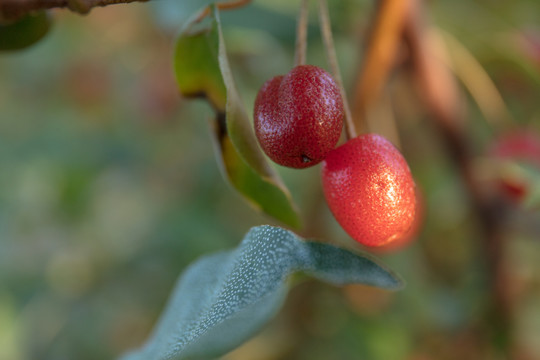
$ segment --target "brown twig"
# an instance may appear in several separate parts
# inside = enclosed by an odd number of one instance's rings
[[[6,21],[15,20],[31,12],[56,8],[66,8],[74,12],[81,14],[85,14],[95,7],[102,7],[117,4],[125,4],[135,2],[146,2],[151,0],[0,0],[0,21]],[[218,8],[224,10],[237,8],[245,5],[251,2],[251,0],[233,0],[235,1],[221,2],[216,4]],[[198,19],[199,21],[210,14],[210,7],[206,7],[200,14]]]
[[[365,118],[367,109],[379,96],[382,88],[385,83],[389,73],[393,66],[401,39],[404,21],[410,2],[409,0],[380,0],[378,3],[364,61],[362,65],[361,71],[358,72],[353,104],[353,118],[357,129],[361,129],[365,127]]]
[[[67,8],[72,11],[82,14],[87,14],[93,7],[101,7],[116,4],[138,2],[145,2],[149,0],[0,0],[0,20],[15,20],[31,12],[56,8]]]
[[[343,83],[333,40],[327,1],[325,0],[319,0],[319,13],[321,33],[325,47],[328,61],[330,67],[335,80],[340,90],[344,105],[345,119],[345,129],[347,140],[357,136],[357,132],[353,120],[349,104]]]
[[[416,77],[424,102],[441,133],[444,143],[459,171],[469,194],[471,205],[478,217],[480,228],[482,232],[482,253],[485,257],[486,263],[486,271],[491,302],[488,307],[485,316],[486,324],[497,343],[502,344],[502,350],[509,356],[511,336],[512,300],[510,297],[508,277],[504,259],[504,243],[501,228],[506,216],[505,207],[496,195],[486,193],[475,177],[470,149],[464,122],[464,114],[460,102],[457,86],[449,70],[439,59],[435,52],[437,47],[426,38],[427,32],[421,16],[420,4],[416,3],[407,17],[404,32],[405,40],[408,46],[413,64]]]
[[[300,4],[300,8],[297,21],[296,38],[295,52],[295,56],[294,65],[297,66],[306,64],[307,40],[308,14],[308,0],[301,0]]]

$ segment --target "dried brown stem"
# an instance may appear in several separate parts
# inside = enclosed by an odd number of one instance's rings
[[[151,0],[0,0],[0,21],[6,21],[15,20],[31,12],[56,8],[66,8],[74,12],[81,14],[85,14],[95,7],[102,7],[117,4],[125,4],[135,2],[146,2]],[[218,3],[215,5],[220,9],[224,10],[236,8],[243,6],[251,2],[251,0],[237,0]],[[210,14],[210,8],[208,7],[202,11],[197,20],[200,20]]]
[[[319,12],[321,33],[325,47],[329,65],[334,78],[340,90],[344,105],[345,117],[345,129],[347,140],[357,136],[357,131],[356,131],[346,93],[344,87],[334,45],[328,8],[326,0],[319,0]]]
[[[295,66],[303,65],[306,63],[307,41],[308,14],[308,0],[301,0],[300,4],[300,8],[297,21],[296,38],[295,54],[295,58],[294,62]]]
[[[82,14],[88,13],[93,7],[102,7],[115,4],[138,2],[145,2],[149,0],[0,0],[0,20],[15,20],[31,12],[56,8],[67,8],[72,11]]]
[[[365,58],[360,71],[358,72],[354,97],[353,114],[354,121],[357,129],[361,129],[366,126],[365,121],[367,108],[379,97],[381,90],[387,79],[388,75],[394,64],[400,43],[404,21],[410,2],[409,0],[379,0],[367,47]]]

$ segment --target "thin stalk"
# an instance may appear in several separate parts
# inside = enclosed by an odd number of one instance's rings
[[[514,123],[512,116],[501,95],[493,81],[480,63],[460,41],[449,33],[441,31],[436,32],[432,30],[432,35],[442,37],[444,41],[449,48],[449,54],[450,60],[447,65],[449,66],[467,89],[477,104],[480,110],[489,124],[500,128],[507,124]]]
[[[357,132],[352,117],[352,115],[343,83],[333,40],[330,20],[327,2],[326,0],[319,0],[319,13],[321,34],[326,51],[327,59],[333,76],[339,88],[343,100],[345,116],[345,131],[347,140],[357,136]]]
[[[297,21],[296,38],[295,54],[295,58],[294,65],[297,66],[306,64],[307,40],[308,12],[308,0],[301,0],[300,4],[300,8]]]

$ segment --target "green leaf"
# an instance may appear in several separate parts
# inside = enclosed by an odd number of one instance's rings
[[[221,170],[234,188],[238,189],[249,203],[256,209],[265,213],[277,219],[290,226],[297,228],[300,226],[300,220],[296,208],[293,204],[289,192],[283,187],[278,185],[270,179],[262,178],[253,168],[249,167],[233,145],[230,138],[223,133],[215,132],[214,141],[216,152],[219,154],[218,158]]]
[[[236,249],[202,258],[190,266],[180,278],[166,308],[152,336],[141,349],[125,356],[122,360],[206,359],[220,356],[235,348],[257,332],[282,306],[288,289],[287,280],[291,274],[301,271],[333,284],[361,283],[392,290],[400,289],[404,284],[399,277],[372,257],[365,254],[358,254],[327,244],[305,241],[289,231],[277,227],[262,226],[253,228]]]
[[[254,170],[264,178],[270,179],[276,175],[268,164],[259,147],[251,125],[251,122],[237,92],[228,61],[218,12],[217,8],[214,8],[214,17],[215,21],[214,26],[217,30],[219,40],[218,59],[224,84],[227,90],[226,118],[227,126],[227,131],[231,139],[231,141],[242,157]]]
[[[176,77],[181,93],[187,97],[204,97],[210,102],[216,111],[214,134],[218,160],[225,176],[236,189],[256,208],[292,227],[299,227],[300,219],[289,192],[276,172],[270,165],[259,148],[249,117],[243,105],[235,86],[228,62],[217,9],[214,9],[210,27],[194,33],[183,32],[177,42],[175,52],[175,69]]]
[[[225,111],[227,100],[227,91],[221,75],[221,71],[217,60],[219,39],[217,32],[212,29],[204,29],[196,34],[184,34],[179,37],[176,44],[175,55],[175,72],[178,85],[183,96],[188,97],[205,97],[217,111]]]
[[[34,44],[40,40],[46,35],[50,28],[51,24],[48,14],[44,11],[40,11],[39,13],[27,15],[13,23],[6,25],[0,25],[0,51],[20,50]]]

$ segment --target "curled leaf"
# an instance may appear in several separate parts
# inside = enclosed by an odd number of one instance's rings
[[[213,128],[218,160],[225,176],[234,187],[256,208],[292,227],[299,227],[300,219],[289,192],[276,172],[269,164],[259,147],[253,131],[250,119],[236,89],[228,62],[217,9],[214,8],[213,17],[208,27],[193,33],[186,31],[178,38],[175,51],[175,67],[176,77],[181,93],[187,97],[204,97],[211,103],[216,112],[216,116]]]
[[[7,24],[0,24],[0,51],[4,51],[19,50],[25,48],[34,44],[43,38],[49,30],[51,26],[51,22],[48,14],[44,11],[40,11],[36,13],[27,15],[13,23]]]

